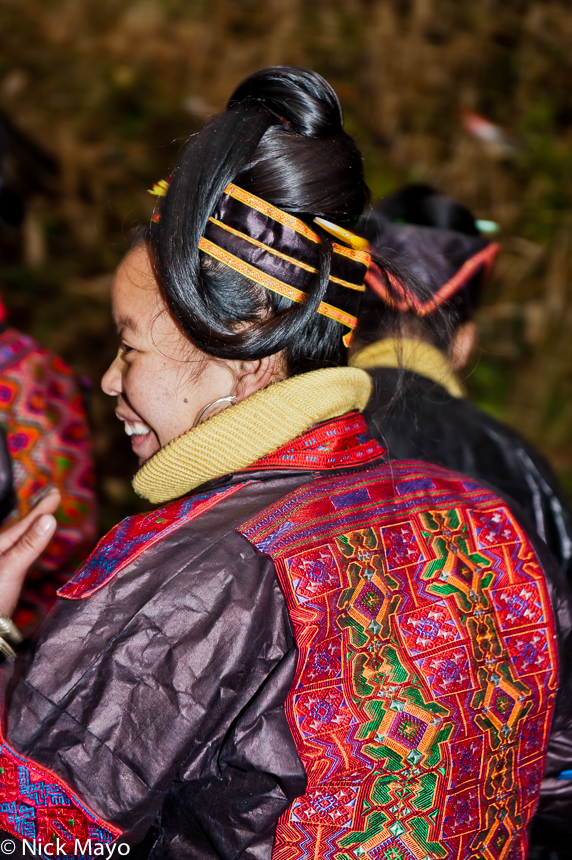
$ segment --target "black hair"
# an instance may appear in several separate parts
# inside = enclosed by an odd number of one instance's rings
[[[431,186],[420,184],[412,184],[398,189],[381,200],[376,204],[373,211],[382,222],[405,223],[450,230],[473,236],[480,235],[473,215],[468,208],[453,198],[439,193]]]
[[[453,198],[440,194],[429,185],[410,185],[399,189],[377,203],[358,227],[358,232],[366,237],[387,261],[398,260],[402,266],[411,267],[407,285],[421,304],[431,301],[432,294],[459,269],[465,261],[490,243],[479,234],[474,217],[468,208]],[[426,316],[418,316],[414,311],[397,311],[370,289],[363,301],[355,340],[358,348],[388,336],[410,336],[431,343],[446,352],[450,349],[457,327],[471,317],[477,304],[485,268],[476,269],[459,292]]]
[[[346,227],[354,226],[370,196],[363,177],[362,156],[353,139],[344,131],[340,103],[331,86],[315,72],[300,68],[284,66],[264,69],[249,76],[232,94],[225,109],[188,140],[176,163],[167,195],[162,202],[159,224],[153,224],[147,236],[163,298],[182,332],[203,351],[221,358],[257,359],[283,350],[287,372],[291,375],[327,366],[347,364],[347,350],[341,340],[348,329],[316,311],[328,285],[332,246],[330,237],[312,222],[317,215]],[[230,181],[307,223],[321,236],[319,272],[307,289],[308,300],[300,305],[263,288],[198,250],[198,244],[211,214]]]

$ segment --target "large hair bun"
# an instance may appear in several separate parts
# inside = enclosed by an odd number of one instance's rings
[[[167,196],[162,201],[160,219],[152,233],[153,258],[162,293],[172,315],[188,338],[205,353],[222,358],[258,359],[281,351],[290,374],[347,362],[344,324],[316,312],[329,287],[333,244],[328,234],[319,235],[317,269],[304,287],[308,300],[299,303],[267,289],[227,264],[214,265],[199,247],[209,221],[229,183],[310,224],[313,231],[320,232],[313,219],[318,216],[352,229],[370,196],[364,180],[361,154],[352,138],[343,131],[341,107],[334,91],[322,77],[307,69],[283,66],[259,70],[242,82],[231,96],[226,111],[213,117],[199,132],[191,137],[177,159]],[[350,290],[354,317],[362,292]]]
[[[254,104],[258,107],[267,111],[287,127],[291,127],[294,132],[312,138],[331,138],[343,133],[343,119],[340,103],[334,90],[319,74],[307,69],[289,66],[276,66],[257,71],[244,80],[232,94],[227,104],[227,109],[248,104]]]

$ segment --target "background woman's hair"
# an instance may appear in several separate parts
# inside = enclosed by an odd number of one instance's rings
[[[433,187],[422,184],[412,184],[400,188],[383,198],[374,207],[375,214],[381,222],[405,223],[451,230],[473,236],[480,236],[474,217],[468,208],[455,199],[437,192]]]
[[[432,249],[432,231],[409,230],[405,225],[436,228],[442,231],[451,231],[448,236],[442,234],[445,241],[454,242],[454,234],[461,234],[472,239],[459,239],[459,244],[468,246],[467,257],[488,244],[487,240],[481,239],[472,213],[461,203],[450,197],[440,194],[428,185],[410,185],[399,189],[378,202],[358,226],[357,232],[369,239],[373,248],[381,248],[381,254],[388,254],[387,246],[398,248],[401,265],[406,267],[410,256],[412,269],[407,278],[408,289],[415,293],[421,304],[430,300],[438,284],[433,283],[428,271]],[[414,311],[400,312],[390,307],[369,289],[363,301],[355,338],[355,346],[359,348],[384,337],[397,336],[408,336],[431,343],[446,352],[450,349],[456,329],[460,323],[469,318],[475,304],[482,279],[482,272],[477,272],[469,287],[472,300],[468,305],[463,294],[458,293],[430,314],[420,317]]]
[[[160,223],[151,227],[148,237],[163,297],[185,336],[207,353],[223,358],[256,359],[283,350],[287,372],[291,375],[330,365],[347,364],[347,350],[341,340],[348,329],[316,311],[328,285],[332,245],[329,237],[312,223],[314,216],[322,216],[344,227],[354,226],[370,196],[363,177],[362,155],[351,137],[343,131],[341,107],[334,91],[324,79],[309,70],[286,66],[263,69],[248,77],[232,94],[224,113],[217,115],[188,141],[175,164],[169,192],[162,202]],[[300,305],[263,288],[198,250],[198,242],[218,201],[230,181],[271,204],[306,221],[321,236],[320,269],[307,290],[308,300]]]

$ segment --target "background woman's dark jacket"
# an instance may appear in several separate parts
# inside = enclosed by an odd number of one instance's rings
[[[370,431],[388,450],[390,457],[397,459],[418,459],[435,463],[493,485],[503,494],[515,499],[526,513],[540,535],[546,542],[563,570],[568,573],[572,551],[572,516],[567,502],[548,464],[535,448],[524,440],[517,432],[488,415],[465,398],[454,397],[442,386],[418,373],[386,367],[367,368],[374,381],[374,392],[365,411]]]

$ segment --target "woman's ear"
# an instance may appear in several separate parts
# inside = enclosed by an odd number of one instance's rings
[[[453,372],[458,372],[464,368],[469,361],[477,343],[477,329],[475,323],[470,320],[458,326],[455,332],[448,355],[448,361]]]
[[[253,361],[243,361],[237,362],[236,373],[237,383],[235,395],[235,403],[240,402],[260,390],[266,387],[272,382],[276,381],[284,377],[279,371],[280,362],[279,355],[275,354]]]

